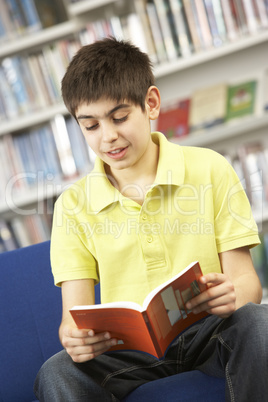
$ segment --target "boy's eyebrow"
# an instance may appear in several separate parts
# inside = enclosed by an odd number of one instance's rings
[[[115,112],[120,109],[127,108],[131,106],[128,104],[120,104],[118,105],[109,111],[105,114],[105,117],[108,117]],[[87,119],[91,119],[95,118],[95,116],[89,115],[79,115],[78,117],[77,115],[77,120]]]

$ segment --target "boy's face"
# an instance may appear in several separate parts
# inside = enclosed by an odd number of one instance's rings
[[[150,107],[147,103],[145,112],[138,106],[134,105],[127,101],[118,102],[108,99],[101,99],[97,101],[89,104],[85,103],[80,105],[77,110],[76,115],[78,121],[87,142],[90,147],[106,164],[110,166],[111,173],[115,170],[119,170],[131,168],[136,168],[142,164],[144,169],[147,158],[153,150],[155,148],[151,138],[150,119],[155,119],[155,113],[158,117],[158,113],[152,112]]]

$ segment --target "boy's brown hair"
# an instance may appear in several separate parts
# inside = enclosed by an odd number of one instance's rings
[[[114,38],[106,38],[82,47],[73,58],[68,67],[65,75],[62,81],[62,94],[65,105],[71,114],[75,117],[76,111],[80,104],[85,102],[90,103],[98,100],[104,97],[110,99],[118,101],[129,101],[145,110],[145,99],[148,88],[154,84],[154,76],[152,72],[152,65],[148,56],[138,48],[126,41],[117,40]]]

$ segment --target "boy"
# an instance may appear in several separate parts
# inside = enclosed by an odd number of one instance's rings
[[[234,171],[222,156],[210,150],[180,146],[169,143],[161,133],[151,133],[150,121],[158,118],[160,106],[160,94],[156,86],[148,57],[131,44],[110,38],[83,47],[72,60],[62,81],[63,99],[69,111],[76,119],[89,145],[97,155],[94,170],[62,194],[55,206],[51,244],[51,258],[55,283],[62,288],[63,311],[59,334],[64,350],[47,361],[38,374],[34,390],[40,401],[118,401],[142,383],[183,371],[195,369],[229,378],[226,382],[226,401],[268,401],[267,384],[268,372],[267,341],[268,323],[267,306],[260,306],[262,290],[251,260],[249,248],[260,243],[248,201]],[[104,353],[117,342],[109,333],[96,334],[90,329],[78,330],[68,311],[74,305],[94,304],[94,283],[101,280],[102,302],[125,300],[141,303],[150,290],[174,275],[196,259],[200,262],[204,275],[200,280],[208,285],[208,290],[192,299],[188,306],[195,312],[206,311],[212,314],[188,330],[172,345],[163,361],[159,362],[153,358],[137,352]]]

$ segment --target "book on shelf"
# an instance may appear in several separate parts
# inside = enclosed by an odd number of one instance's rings
[[[65,7],[62,0],[34,0],[35,5],[42,24],[42,28],[47,28],[65,21],[67,20],[67,16]]]
[[[182,1],[183,0],[169,0],[171,11],[173,15],[174,24],[174,28],[177,36],[179,49],[179,52],[182,57],[188,57],[192,52],[192,45],[190,33]]]
[[[17,34],[22,34],[25,30],[26,22],[25,24],[24,16],[21,11],[19,5],[16,0],[5,0],[6,5],[7,7],[10,20],[12,22],[14,29]]]
[[[89,147],[85,139],[79,126],[73,117],[68,117],[65,118],[66,127],[69,137],[72,151],[77,171],[82,174],[91,167],[91,163],[90,152]]]
[[[175,32],[174,27],[173,15],[170,6],[169,2],[165,0],[154,0],[155,7],[163,37],[164,42],[168,60],[172,61],[178,57],[178,46],[179,48],[177,36]]]
[[[177,100],[162,107],[157,121],[157,130],[163,133],[168,138],[179,138],[188,135],[189,131],[189,117],[190,103],[190,99],[185,99],[181,100]]]
[[[2,245],[3,252],[4,251],[11,251],[17,248],[18,246],[11,229],[7,222],[3,219],[0,219],[0,238]]]
[[[164,42],[163,34],[161,28],[156,9],[154,2],[152,0],[148,0],[146,4],[146,9],[151,30],[153,39],[154,40],[157,56],[158,61],[159,63],[163,63],[167,61],[167,54]]]
[[[225,119],[226,113],[227,86],[225,83],[221,83],[209,87],[201,88],[193,92],[191,97],[191,101],[189,121],[190,131],[197,131],[201,130],[223,123]]]
[[[253,0],[254,4],[256,8],[257,19],[258,19],[261,26],[265,28],[267,28],[268,26],[268,4],[266,0],[257,0]],[[266,5],[265,7],[265,2],[266,1]],[[267,6],[267,11],[266,9]]]
[[[203,47],[206,49],[210,48],[213,44],[211,32],[205,7],[204,3],[202,1],[196,0],[192,0],[192,6],[195,7],[195,12],[197,17],[195,22],[199,25],[200,29],[200,35],[202,39]]]
[[[226,38],[226,32],[224,28],[224,25],[223,16],[219,11],[219,7],[217,3],[213,2],[213,0],[204,0],[204,3],[207,14],[213,42],[214,46],[217,47],[222,45]]]
[[[243,34],[247,34],[249,31],[247,23],[247,20],[244,8],[243,1],[244,0],[232,0],[233,10],[234,14],[235,13],[238,23],[239,28],[241,33]]]
[[[110,351],[131,350],[147,353],[159,359],[163,358],[172,342],[187,328],[199,320],[209,315],[205,312],[194,314],[186,308],[186,302],[206,289],[206,285],[203,285],[198,281],[202,274],[201,268],[198,262],[193,262],[177,275],[156,288],[146,297],[142,307],[138,304],[130,302],[117,302],[97,305],[83,306],[75,306],[69,310],[71,314],[78,327],[78,328],[91,329],[96,333],[110,331],[112,338],[118,339],[118,344],[110,349]]]
[[[231,41],[237,40],[239,36],[239,32],[238,23],[235,16],[233,7],[232,6],[232,0],[221,0],[221,4],[222,10],[223,15],[226,28],[227,34],[228,39]]]
[[[157,63],[158,62],[157,53],[155,45],[153,38],[152,31],[150,25],[150,23],[146,9],[146,1],[148,0],[135,0],[134,5],[137,14],[139,15],[143,29],[144,34],[147,47],[150,58],[153,63]]]
[[[26,113],[31,111],[31,104],[29,99],[29,95],[25,86],[25,84],[21,77],[20,59],[17,57],[8,57],[3,59],[1,63],[7,84],[9,85],[10,89],[14,96],[18,105],[19,113]]]
[[[50,123],[54,137],[57,151],[63,176],[67,178],[74,177],[78,174],[74,158],[73,152],[72,152],[70,140],[66,126],[65,120],[63,115],[58,114],[54,118]]]
[[[268,178],[267,174],[268,166],[268,150],[262,143],[258,142],[254,142],[248,144],[242,145],[238,148],[237,153],[241,163],[244,174],[247,195],[252,206],[252,208],[258,211],[262,211],[265,204],[268,205]]]
[[[190,1],[192,0],[182,0],[189,29],[193,45],[194,50],[197,52],[201,50],[202,50],[202,42],[200,29],[198,23],[198,21],[196,21],[196,11],[194,7],[193,8],[194,4]]]
[[[257,10],[256,10],[252,0],[242,0],[244,12],[248,29],[249,33],[256,33],[258,30],[259,29],[259,25],[256,13]]]
[[[228,86],[227,94],[227,104],[226,117],[226,121],[228,121],[235,118],[239,118],[248,115],[253,114],[255,110],[255,104],[257,84],[257,80],[252,80]]]
[[[123,39],[128,40],[136,46],[140,48],[143,52],[147,53],[150,55],[142,23],[140,17],[137,13],[131,13],[126,16],[120,18],[121,22],[123,34]]]
[[[0,65],[0,85],[1,97],[5,114],[8,119],[12,119],[13,117],[17,117],[19,114],[19,107],[16,100],[15,96],[6,78],[2,65]]]
[[[264,111],[268,111],[268,70],[267,68],[264,72],[263,81],[262,91],[263,103],[263,109]]]
[[[7,39],[13,39],[20,36],[22,34],[30,34],[40,30],[46,28],[64,21],[67,19],[66,11],[62,1],[44,0],[0,0],[1,17],[3,34]]]
[[[0,18],[2,23],[2,28],[4,32],[3,36],[2,37],[3,41],[9,40],[13,38],[16,34],[16,28],[12,21],[10,17],[9,10],[7,5],[6,0],[0,0],[0,6],[1,14]]]
[[[20,0],[18,3],[23,16],[24,16],[25,24],[27,27],[27,31],[30,32],[34,32],[42,29],[42,24],[40,18],[38,14],[34,0]]]

